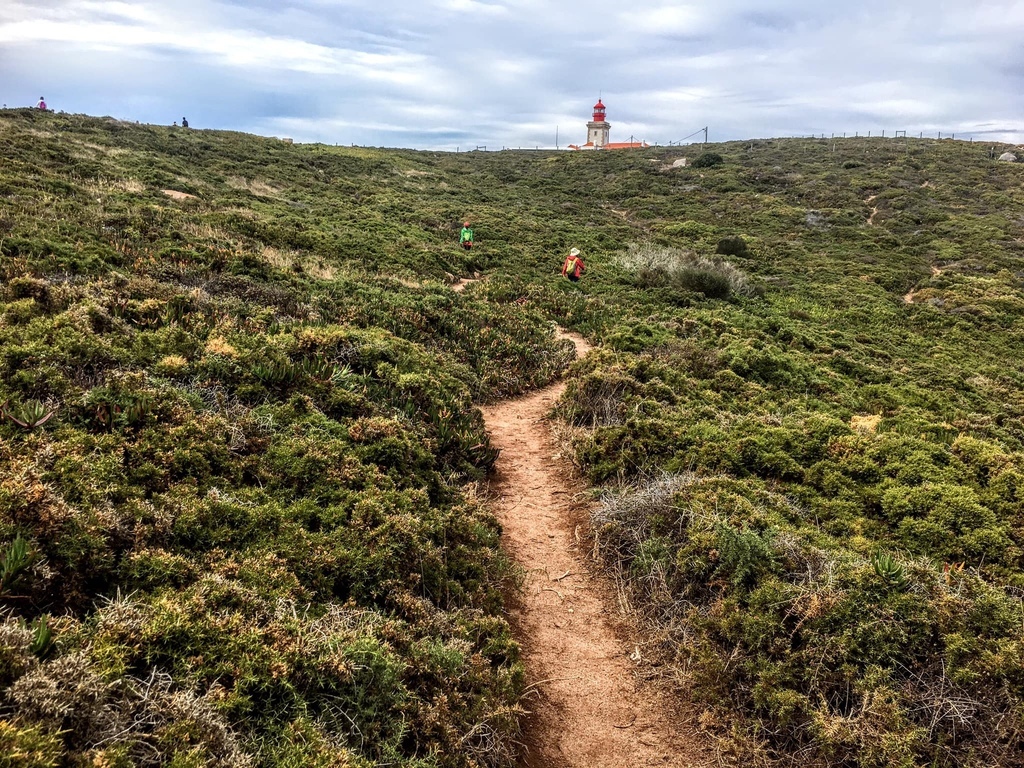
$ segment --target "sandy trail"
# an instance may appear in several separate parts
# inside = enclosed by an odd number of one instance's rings
[[[875,226],[875,218],[878,214],[879,210],[878,206],[873,206],[869,217],[867,221],[868,226]],[[869,205],[874,202],[878,195],[871,195],[864,201]]]
[[[517,399],[482,408],[494,445],[502,450],[491,486],[495,509],[503,526],[503,546],[527,572],[522,595],[509,614],[522,644],[530,692],[525,704],[532,712],[525,725],[528,751],[520,765],[530,768],[636,768],[643,766],[700,766],[709,764],[693,727],[653,690],[638,690],[626,630],[619,620],[612,589],[605,579],[591,575],[577,548],[587,515],[566,463],[558,457],[545,417],[565,387],[560,383]],[[582,338],[570,335],[581,355],[590,349]]]
[[[903,298],[904,302],[908,304],[913,304],[918,291],[916,288],[912,288]],[[930,267],[932,277],[942,275],[942,269],[932,264]]]

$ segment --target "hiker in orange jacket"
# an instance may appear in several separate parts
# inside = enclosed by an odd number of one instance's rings
[[[581,257],[579,249],[573,247],[565,260],[562,267],[561,274],[573,282],[577,282],[585,271],[586,267]]]

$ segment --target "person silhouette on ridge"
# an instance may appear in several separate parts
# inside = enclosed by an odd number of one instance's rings
[[[38,110],[47,111],[47,106],[43,96],[41,96],[37,105]]]
[[[187,119],[183,116],[181,123],[182,127],[184,128],[188,128],[189,126]]]
[[[465,250],[469,250],[473,247],[474,234],[469,221],[464,221],[462,230],[461,230],[459,243]]]

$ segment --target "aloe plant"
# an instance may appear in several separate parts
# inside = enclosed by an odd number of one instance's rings
[[[53,648],[54,643],[52,631],[48,625],[48,617],[44,615],[35,620],[30,626],[33,633],[32,641],[29,646],[30,652],[38,658],[43,659],[49,655]]]
[[[106,399],[96,402],[91,408],[90,417],[96,425],[108,431],[112,430],[115,424],[133,427],[141,425],[152,408],[152,400],[148,397],[142,394],[124,405]]]
[[[145,396],[141,396],[130,403],[120,408],[119,416],[121,421],[128,426],[138,426],[142,424],[151,409],[151,400]]]
[[[906,591],[911,586],[904,566],[896,561],[890,554],[879,551],[872,556],[871,561],[876,574],[889,586],[899,591]]]
[[[9,405],[9,400],[0,407],[0,413],[11,421],[25,429],[31,430],[43,425],[52,419],[57,412],[57,408],[50,408],[36,399],[16,406]]]
[[[291,384],[299,377],[299,371],[296,366],[289,361],[283,362],[273,361],[266,363],[260,363],[253,368],[253,375],[262,382],[266,384]]]
[[[25,539],[19,535],[8,545],[7,551],[0,555],[0,595],[7,594],[11,588],[19,579],[31,561],[31,552]]]

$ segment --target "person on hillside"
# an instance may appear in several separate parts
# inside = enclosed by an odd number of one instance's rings
[[[188,128],[189,126],[187,119],[183,115],[182,121],[181,123],[183,128]]]
[[[465,221],[461,230],[459,243],[465,250],[469,250],[473,247],[474,235],[473,231],[470,227],[470,221]]]
[[[38,110],[47,111],[47,106],[44,97],[41,96],[37,105]]]
[[[562,267],[561,274],[572,282],[577,282],[584,273],[586,268],[581,256],[581,252],[576,248],[572,248],[565,260]]]

